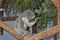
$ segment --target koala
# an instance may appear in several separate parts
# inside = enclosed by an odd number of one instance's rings
[[[19,16],[15,21],[14,25],[14,29],[15,29],[17,33],[22,34],[22,36],[26,35],[30,33],[27,29],[26,31],[27,27],[31,27],[33,27],[31,26],[35,24],[35,20],[34,22],[29,21],[35,18],[35,15],[32,11],[28,10],[27,10],[25,11],[22,13],[21,12]]]

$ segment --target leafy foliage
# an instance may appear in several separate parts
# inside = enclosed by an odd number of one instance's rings
[[[46,24],[47,25],[49,21],[54,21],[55,20],[56,22],[57,13],[56,15],[57,12],[56,7],[52,4],[50,0],[46,0],[42,3],[40,4],[43,5],[38,8],[40,9],[35,9],[35,11],[33,12],[35,12],[37,16],[35,16],[41,18],[39,23],[40,31],[42,31],[46,28]]]
[[[9,15],[11,14],[11,10],[12,11],[12,15],[13,14],[16,14],[16,12],[22,12],[28,9],[33,10],[33,9],[38,7],[40,4],[39,0],[7,0],[4,2],[4,6],[3,6],[6,10],[6,14]],[[38,4],[38,5],[37,6],[37,4]]]

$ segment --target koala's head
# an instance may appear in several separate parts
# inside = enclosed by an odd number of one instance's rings
[[[23,12],[23,16],[28,18],[30,20],[34,19],[35,17],[34,11],[33,13],[31,10],[27,10]]]

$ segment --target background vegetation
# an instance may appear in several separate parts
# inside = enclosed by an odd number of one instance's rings
[[[57,14],[57,9],[56,8],[52,3],[50,0],[4,0],[4,2],[0,7],[0,8],[4,8],[6,12],[6,14],[7,16],[14,15],[18,13],[20,13],[28,9],[32,10],[36,15],[36,19],[37,17],[39,21],[38,24],[40,31],[43,31],[46,27],[49,21],[50,22],[51,21],[56,22],[57,17],[56,19],[57,15],[56,12]]]
[[[41,3],[41,6],[39,7],[39,9],[35,9],[35,11],[34,12],[36,13],[36,17],[39,17],[40,18],[40,21],[39,21],[39,27],[41,32],[42,31],[47,28],[47,24],[49,24],[49,22],[51,22],[52,21],[53,23],[52,26],[56,25],[57,24],[57,10],[56,7],[52,3],[50,0],[44,0],[44,2],[43,3]],[[51,23],[50,24],[51,24]]]

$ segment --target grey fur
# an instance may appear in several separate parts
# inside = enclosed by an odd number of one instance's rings
[[[29,25],[30,28],[33,24],[34,25],[35,22],[28,22],[28,24],[27,24],[25,29],[24,25],[24,22],[22,21],[22,17],[27,17],[28,19],[26,20],[30,20],[34,18],[35,16],[35,15],[32,11],[28,10],[27,10],[22,13],[20,15],[16,20],[14,24],[14,27],[17,32],[17,33],[22,34],[22,36],[29,34],[30,32],[29,33],[26,29]],[[25,21],[25,20],[24,19],[24,21]],[[32,25],[31,26],[31,24],[32,24]]]

